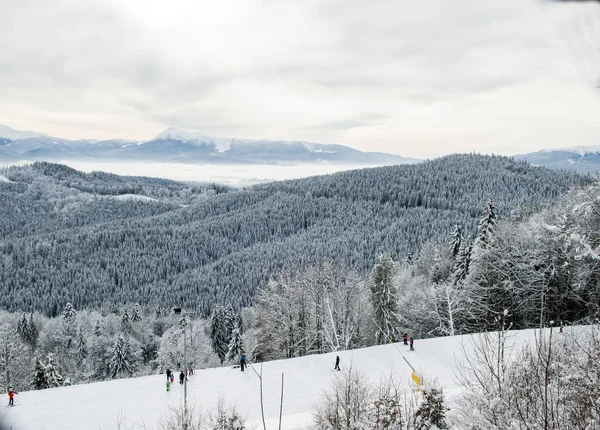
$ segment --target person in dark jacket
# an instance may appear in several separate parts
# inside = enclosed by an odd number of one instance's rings
[[[338,356],[336,356],[335,367],[334,365],[334,370],[338,370],[339,371],[341,370],[339,366],[340,361],[340,357]]]
[[[243,353],[240,358],[240,367],[242,372],[244,371],[247,366],[247,357],[245,353]]]
[[[410,346],[410,350],[413,351],[414,351],[414,349],[413,345],[414,341],[412,337],[410,337],[410,341],[409,342]]]
[[[166,371],[167,380],[169,380],[171,376],[171,371],[172,370],[168,369]]]
[[[184,382],[184,380],[186,376],[184,372],[185,371],[181,371],[179,376],[179,380],[180,384],[183,384]]]
[[[406,332],[403,335],[403,343],[404,345],[408,345],[408,336]]]

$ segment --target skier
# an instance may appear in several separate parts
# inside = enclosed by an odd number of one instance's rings
[[[173,384],[174,382],[174,374],[172,371],[170,374],[170,383]]]
[[[408,336],[406,332],[403,335],[403,343],[404,345],[408,345]]]
[[[240,367],[242,372],[244,371],[247,365],[247,358],[245,353],[242,353],[240,360]]]
[[[172,370],[168,369],[166,371],[167,380],[169,380],[171,377],[171,371]]]
[[[414,351],[413,343],[414,343],[413,337],[410,337],[410,350],[413,351]]]
[[[9,398],[9,406],[14,406],[14,395],[19,393],[15,391],[14,392],[10,386],[9,388],[8,394]]]
[[[339,356],[336,356],[335,367],[334,365],[334,370],[340,371],[341,370],[339,366],[340,360]]]
[[[183,370],[180,372],[179,379],[180,384],[183,384],[184,382],[184,380],[186,376]]]

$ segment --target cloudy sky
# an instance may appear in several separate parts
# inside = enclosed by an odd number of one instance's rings
[[[148,139],[170,125],[225,137],[281,139],[345,144],[363,150],[391,152],[418,158],[467,151],[515,154],[544,148],[600,144],[600,89],[596,88],[600,74],[600,6],[595,3],[549,3],[544,0],[429,0],[425,1],[383,0],[162,0],[0,0],[0,124],[67,138],[113,138]]]

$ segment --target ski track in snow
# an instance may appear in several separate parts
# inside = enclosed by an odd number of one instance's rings
[[[285,374],[284,399],[282,429],[308,429],[312,422],[312,411],[319,401],[323,392],[340,373],[332,371],[336,355],[340,356],[342,370],[352,366],[364,373],[374,386],[392,374],[408,390],[412,389],[411,370],[402,357],[401,352],[423,378],[436,379],[443,386],[450,408],[462,390],[454,380],[456,359],[463,356],[463,347],[470,351],[471,335],[420,340],[415,340],[415,352],[410,352],[408,347],[401,344],[391,344],[355,350],[267,362],[263,364],[264,411],[268,428],[278,428],[281,374]],[[170,407],[179,407],[183,401],[183,387],[176,382],[169,393],[165,391],[166,376],[158,375],[35,391],[20,392],[15,401],[19,408],[0,408],[0,416],[10,424],[12,430],[31,429],[59,430],[108,429],[117,428],[116,421],[120,413],[128,419],[128,429],[156,429],[161,417],[166,416]],[[188,379],[188,405],[208,411],[214,408],[221,397],[227,405],[235,405],[246,418],[249,429],[262,427],[258,378],[250,367],[243,373],[238,369],[226,367],[200,370]],[[536,330],[512,331],[507,345],[512,345],[510,353],[516,352],[525,341],[533,342]],[[255,364],[254,369],[260,373],[261,364]]]

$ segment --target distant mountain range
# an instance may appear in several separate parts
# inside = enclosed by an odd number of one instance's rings
[[[80,140],[74,141],[50,136],[30,131],[19,131],[0,124],[0,163],[13,162],[21,160],[32,161],[40,160],[49,161],[74,160],[103,161],[141,161],[193,163],[248,164],[291,164],[324,162],[336,164],[385,165],[412,164],[421,161],[392,154],[373,152],[362,152],[346,146],[320,144],[298,141],[280,141],[258,140],[213,137],[200,133],[173,128],[168,128],[149,141],[137,141],[114,139],[101,141],[95,140]]]
[[[535,166],[541,166],[553,169],[573,170],[582,173],[590,173],[595,174],[600,172],[600,146],[596,147],[577,147],[549,150],[543,150],[531,153],[518,155],[513,156],[517,160],[524,160]]]

